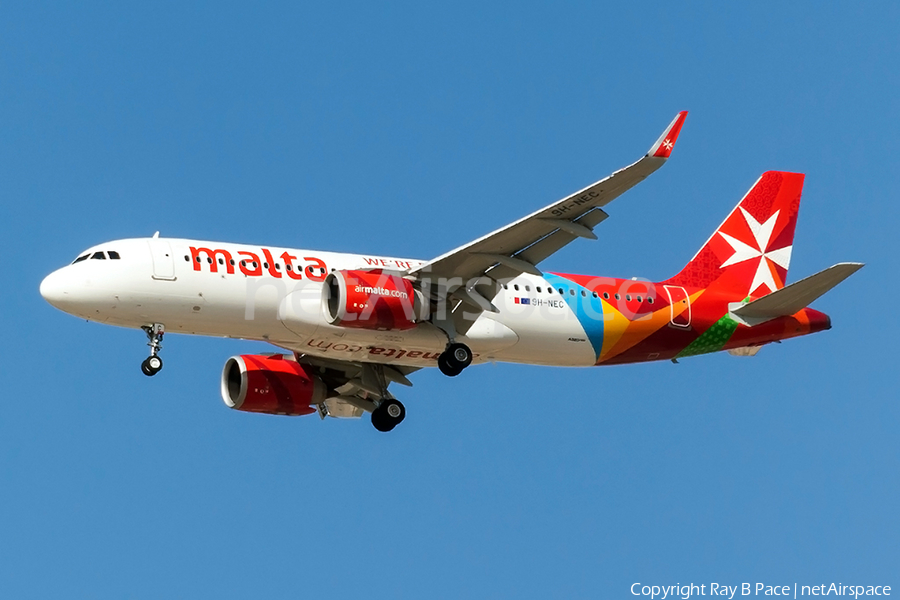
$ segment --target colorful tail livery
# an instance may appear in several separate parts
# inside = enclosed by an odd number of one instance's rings
[[[91,248],[41,282],[41,295],[57,308],[90,320],[146,331],[151,352],[140,368],[150,377],[162,369],[160,350],[165,331],[263,341],[291,354],[233,357],[226,362],[220,386],[226,405],[237,410],[267,414],[357,417],[368,411],[375,429],[388,432],[404,419],[405,407],[387,389],[393,383],[411,387],[409,375],[421,368],[437,366],[445,375],[456,376],[473,364],[495,361],[561,366],[582,366],[669,360],[723,350],[750,356],[766,344],[831,328],[830,318],[807,306],[861,267],[860,263],[841,263],[788,285],[787,279],[804,175],[777,171],[764,173],[682,272],[663,282],[543,272],[537,265],[577,239],[597,240],[594,229],[608,218],[607,205],[669,161],[688,114],[679,112],[650,149],[634,163],[519,220],[428,261],[155,237],[116,241]]]
[[[802,174],[770,171],[763,174],[698,252],[676,276],[658,283],[575,275],[556,274],[557,279],[576,284],[575,294],[566,296],[595,352],[597,364],[615,364],[678,358],[724,350],[740,355],[754,355],[763,344],[830,328],[830,318],[806,306],[863,266],[857,263],[842,263],[785,288],[804,179]],[[599,306],[593,310],[584,310],[592,297]]]
[[[763,174],[702,248],[680,273],[664,283],[674,285],[697,288],[710,288],[721,292],[734,294],[738,299],[761,296],[784,287],[787,275],[804,178],[803,174],[770,171]]]

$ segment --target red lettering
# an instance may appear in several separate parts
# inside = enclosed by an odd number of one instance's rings
[[[257,255],[251,252],[239,251],[238,254],[247,258],[247,260],[240,260],[239,267],[242,273],[248,276],[262,276],[262,268],[260,260]],[[254,267],[252,270],[248,268],[248,263]]]
[[[292,263],[297,257],[291,255],[286,251],[279,257],[284,260],[285,264],[286,272],[289,278],[296,280],[302,279],[302,274],[299,269],[295,270]]]
[[[407,355],[408,358],[417,358],[421,356],[423,352],[419,351],[409,351]]]
[[[223,258],[227,273],[234,274],[234,267],[231,263],[232,256],[227,250],[217,249],[200,248],[190,247],[191,257],[193,267],[195,271],[200,271],[202,262],[200,255],[201,252],[206,254],[208,260],[207,261],[210,266],[210,271],[214,273],[218,272],[217,256],[221,254]]]
[[[309,261],[313,261],[314,264],[306,266],[305,271],[308,278],[313,281],[321,282],[326,278],[327,268],[326,263],[319,258],[311,257],[304,257],[304,260]]]
[[[371,266],[378,265],[378,260],[364,257],[365,262],[369,265]]]
[[[262,251],[266,259],[266,263],[268,267],[269,274],[276,278],[281,278],[282,276],[280,272],[275,268],[276,266],[271,254],[268,249],[263,248]]]
[[[370,350],[370,354],[376,355],[381,354],[383,353],[385,349],[383,348],[375,347],[371,347]]]

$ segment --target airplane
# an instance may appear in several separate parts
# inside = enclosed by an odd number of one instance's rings
[[[163,368],[160,352],[164,335],[169,332],[270,342],[278,353],[234,356],[226,361],[221,378],[221,395],[229,408],[255,413],[350,418],[369,413],[375,429],[389,432],[405,419],[406,407],[388,390],[392,383],[411,387],[410,374],[435,365],[447,376],[457,376],[474,363],[503,362],[558,366],[588,366],[672,360],[724,350],[739,356],[754,356],[766,344],[830,329],[831,318],[808,305],[861,268],[863,263],[840,263],[786,286],[804,174],[770,171],[763,174],[680,273],[660,282],[540,271],[537,265],[575,239],[597,239],[594,229],[608,217],[604,207],[658,169],[669,159],[688,112],[681,111],[642,158],[606,178],[495,231],[429,261],[159,237],[117,240],[91,247],[41,281],[40,294],[55,308],[90,321],[145,330],[151,352],[140,368],[151,377]]]

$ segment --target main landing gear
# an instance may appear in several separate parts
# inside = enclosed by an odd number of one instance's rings
[[[153,376],[162,369],[163,365],[162,359],[157,355],[161,349],[161,343],[165,332],[163,324],[154,324],[151,326],[142,326],[149,340],[148,345],[150,348],[150,356],[142,362],[141,367],[142,372],[148,376]]]
[[[384,432],[388,432],[395,428],[405,417],[405,408],[401,402],[393,398],[385,398],[375,410],[371,413],[371,420],[374,427],[379,431]]]
[[[371,413],[371,420],[374,427],[380,432],[389,432],[402,422],[405,417],[405,408],[402,403],[388,394],[386,384],[382,388],[382,400]],[[448,376],[455,376],[460,374],[464,369],[470,365],[473,359],[473,355],[469,347],[461,343],[450,343],[445,350],[438,358],[438,365],[442,373]]]
[[[471,364],[473,356],[471,351],[465,344],[457,343],[451,343],[443,353],[438,357],[438,366],[442,373],[448,376],[458,376],[465,368]]]

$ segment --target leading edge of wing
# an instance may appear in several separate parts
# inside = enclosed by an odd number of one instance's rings
[[[435,277],[461,277],[465,279],[479,276],[492,266],[502,264],[508,273],[514,261],[503,261],[497,257],[516,258],[516,254],[532,246],[536,247],[527,258],[519,258],[521,269],[513,267],[511,271],[530,272],[521,263],[536,264],[577,237],[597,238],[590,231],[606,217],[601,208],[660,168],[670,156],[687,115],[687,111],[680,111],[646,154],[636,162],[554,203],[544,207],[514,222],[444,254],[411,271],[412,275]]]

